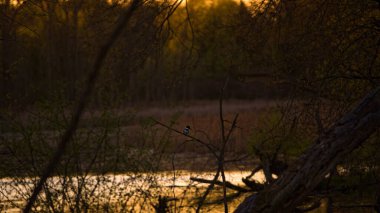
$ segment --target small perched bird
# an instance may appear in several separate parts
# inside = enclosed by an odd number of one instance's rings
[[[183,132],[184,135],[189,135],[190,131],[190,126],[187,125],[184,129]]]

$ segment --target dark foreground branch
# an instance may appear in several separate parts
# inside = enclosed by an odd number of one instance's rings
[[[236,191],[244,193],[244,192],[248,192],[252,191],[251,189],[247,189],[233,184],[227,181],[225,183],[225,187]],[[219,181],[208,180],[206,179],[191,177],[190,180],[197,182],[203,183],[210,184],[214,183],[215,185],[222,186],[224,185],[223,182]]]
[[[66,131],[64,133],[60,142],[57,147],[53,157],[48,164],[39,181],[34,189],[30,198],[25,206],[24,211],[26,213],[30,212],[31,209],[48,177],[52,174],[54,170],[57,166],[66,148],[72,137],[75,133],[80,119],[92,92],[101,69],[104,61],[109,51],[121,33],[124,28],[126,24],[130,19],[133,13],[137,8],[141,0],[133,0],[127,11],[121,16],[119,20],[117,25],[113,31],[110,37],[102,47],[99,51],[90,74],[89,74],[85,88],[77,107],[73,114],[70,124]]]
[[[251,196],[241,203],[236,210],[236,212],[292,212],[305,196],[309,194],[324,178],[336,165],[340,161],[359,146],[380,127],[380,87],[365,97],[362,101],[353,111],[345,115],[338,121],[327,131],[320,136],[315,142],[299,159],[294,165],[287,169],[283,175],[275,182],[261,192],[256,197]]]

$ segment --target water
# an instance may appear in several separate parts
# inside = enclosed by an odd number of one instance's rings
[[[78,176],[56,176],[48,179],[44,189],[41,193],[37,209],[44,212],[58,210],[69,211],[76,208],[83,210],[88,209],[94,212],[114,211],[121,212],[133,211],[134,212],[150,212],[154,210],[153,206],[158,203],[158,197],[168,197],[171,201],[168,202],[169,209],[173,212],[192,212],[199,201],[196,199],[202,196],[208,184],[199,183],[191,181],[189,177],[194,177],[212,180],[215,174],[212,172],[197,172],[182,170],[177,171],[173,171],[150,173],[135,173],[113,174],[97,175],[93,174]],[[27,178],[6,178],[0,179],[0,208],[1,212],[20,212],[38,179],[35,177]],[[223,210],[223,205],[219,202],[222,198],[222,192],[221,187],[215,187],[215,189],[210,195],[203,209],[216,212]],[[226,180],[236,185],[244,186],[240,179],[249,175],[251,171],[226,171]],[[230,204],[233,210],[242,200],[245,196],[236,196]],[[253,178],[260,182],[264,181],[264,176],[262,172],[258,172]],[[236,195],[236,191],[228,190],[228,195],[232,196]]]
[[[157,205],[159,196],[166,197],[168,201],[167,204],[169,212],[195,212],[199,198],[203,196],[208,184],[200,183],[191,181],[189,177],[194,177],[212,180],[215,174],[214,172],[197,172],[185,170],[172,171],[149,173],[131,173],[98,175],[92,174],[77,176],[57,176],[49,178],[36,204],[34,211],[47,212],[87,212],[154,212],[154,206]],[[0,179],[0,212],[12,213],[21,211],[30,195],[32,190],[38,179],[37,177],[19,178],[18,177]],[[202,208],[202,212],[224,212],[222,187],[216,186],[214,190],[211,192]],[[250,193],[238,193],[234,190],[228,189],[226,196],[230,198],[228,204],[230,211],[234,210]],[[240,178],[250,175],[250,171],[236,171],[226,171],[226,180],[233,184],[245,187]],[[340,209],[334,208],[334,212],[369,212],[373,212],[371,208]],[[327,212],[327,199],[321,199],[321,206],[309,213],[323,213]],[[262,182],[266,179],[261,171],[256,173],[253,179],[259,182]],[[339,196],[334,198],[334,204],[339,206],[342,201],[337,200]]]

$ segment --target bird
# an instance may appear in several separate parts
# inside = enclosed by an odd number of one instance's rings
[[[188,134],[189,136],[190,130],[190,126],[188,125],[184,128],[183,133],[183,134],[187,136]]]

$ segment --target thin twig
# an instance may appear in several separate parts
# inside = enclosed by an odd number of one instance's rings
[[[196,211],[196,213],[199,213],[202,206],[205,200],[210,192],[214,187],[215,183],[216,183],[218,178],[219,178],[220,170],[219,166],[217,170],[217,171],[210,185],[209,185],[201,199],[199,200],[198,205]]]
[[[216,148],[213,145],[203,141],[200,139],[190,135],[185,135],[180,131],[169,126],[161,122],[154,119],[152,119],[155,123],[164,127],[179,134],[184,135],[184,136],[193,139],[191,140],[199,143],[203,145],[217,158],[218,158],[218,156],[216,152]]]
[[[226,181],[224,169],[224,156],[226,144],[227,144],[231,134],[236,122],[237,116],[235,116],[235,118],[229,132],[228,133],[226,137],[225,130],[223,111],[223,108],[224,92],[228,84],[230,77],[230,73],[228,73],[225,79],[224,85],[221,89],[219,100],[219,113],[221,125],[221,132],[222,146],[218,160],[219,170],[220,168],[223,184],[223,201],[224,205],[225,213],[228,213],[227,192],[226,185]]]

